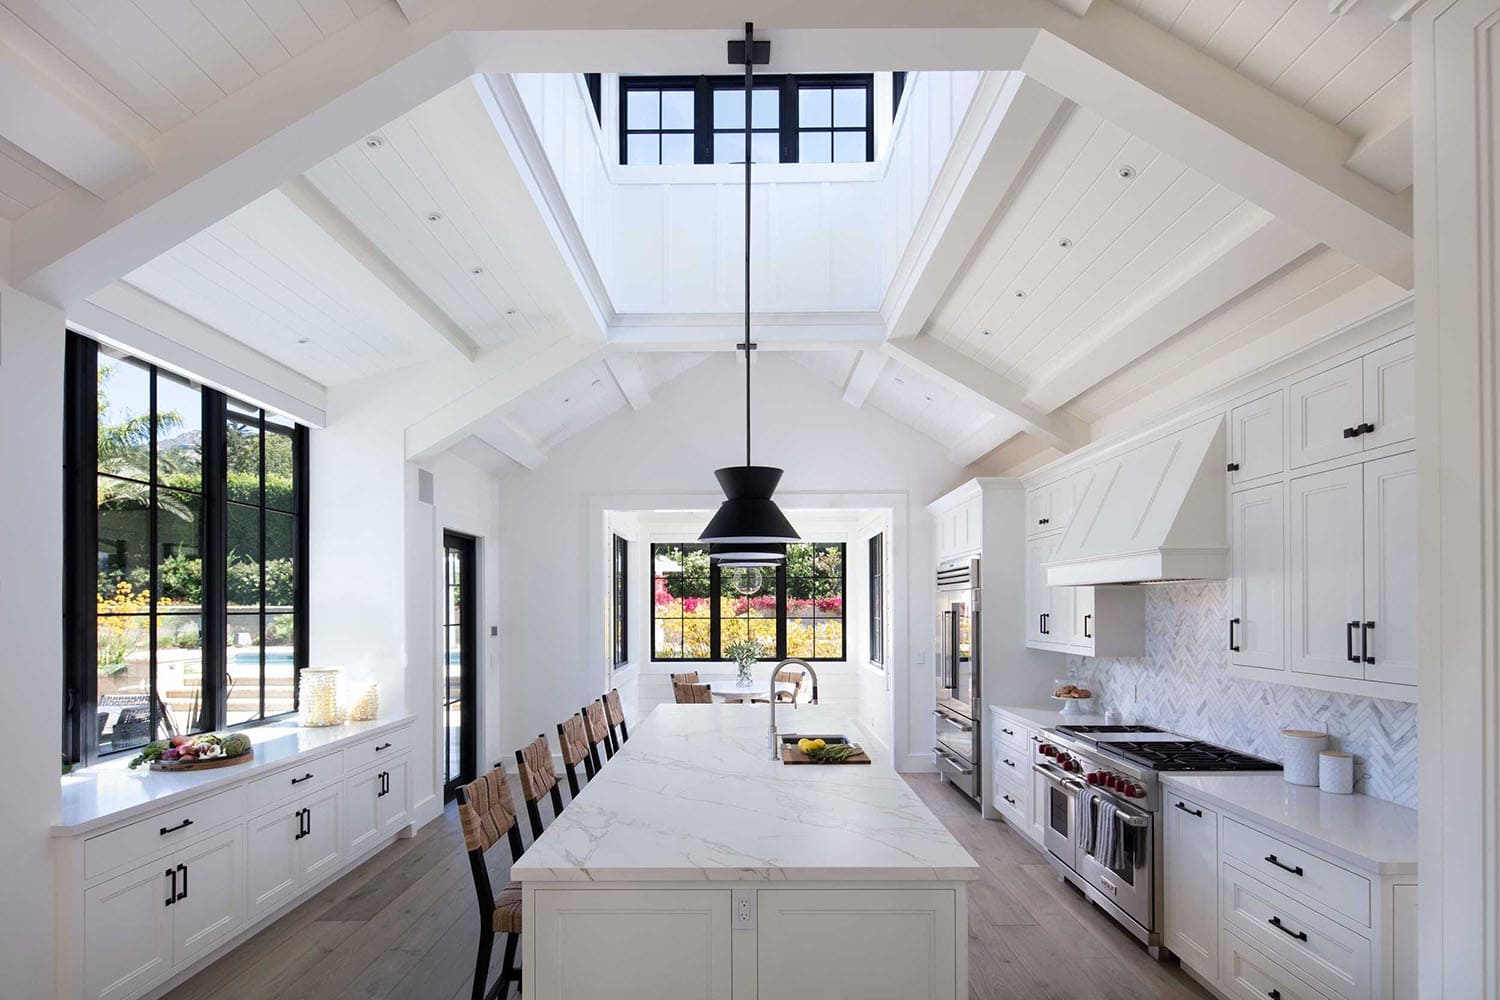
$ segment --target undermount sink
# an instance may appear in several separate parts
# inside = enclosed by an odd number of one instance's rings
[[[847,737],[841,734],[821,734],[817,733],[807,734],[793,733],[795,734],[781,734],[781,744],[786,745],[795,745],[802,739],[822,739],[827,745],[842,744],[847,744],[851,742]]]

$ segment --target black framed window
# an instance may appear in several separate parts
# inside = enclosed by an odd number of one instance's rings
[[[708,559],[707,546],[701,543],[655,543],[651,544],[653,611],[652,660],[714,661],[723,659],[722,650],[732,642],[750,637],[761,642],[767,660],[796,655],[811,660],[843,660],[846,656],[845,621],[845,544],[804,542],[789,545],[785,564],[775,569],[723,570]]]
[[[884,609],[884,539],[883,532],[870,537],[868,541],[869,631],[869,661],[876,665],[883,665],[884,659],[885,618]]]
[[[65,636],[68,663],[63,754],[74,764],[135,749],[154,739],[230,727],[293,712],[297,706],[297,670],[306,664],[306,429],[71,332],[67,347],[67,486]]]
[[[741,163],[745,160],[743,76],[620,77],[619,127],[621,164],[637,165]],[[757,75],[751,102],[751,153],[755,162],[867,162],[874,159],[873,102],[873,74]]]
[[[612,640],[612,665],[617,668],[626,664],[629,658],[628,639],[628,541],[619,535],[613,535],[612,546],[612,596],[611,600]]]

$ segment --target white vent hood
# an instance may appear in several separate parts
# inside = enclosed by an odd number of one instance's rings
[[[1229,561],[1226,473],[1227,450],[1223,416],[1218,416],[1107,458],[1091,471],[1091,479],[1045,569],[1048,586],[1078,586],[1151,582],[1180,579],[1223,579],[1228,577]]]

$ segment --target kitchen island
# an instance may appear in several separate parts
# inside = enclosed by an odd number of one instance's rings
[[[873,746],[871,765],[789,766],[769,758],[767,705],[661,705],[513,867],[511,876],[524,884],[523,947],[524,995],[531,1000],[592,996],[704,999],[807,996],[902,1000],[967,998],[967,882],[978,878],[978,866]],[[858,743],[858,732],[831,706],[804,706],[779,712],[781,733],[846,734]]]

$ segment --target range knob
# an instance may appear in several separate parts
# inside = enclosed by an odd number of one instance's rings
[[[1064,769],[1069,772],[1081,772],[1081,765],[1075,760],[1069,757],[1064,764]]]
[[[1086,778],[1089,784],[1098,785],[1100,782],[1102,777],[1101,772],[1091,772],[1087,774]]]
[[[1127,796],[1134,798],[1143,797],[1147,794],[1142,786],[1131,783],[1126,790]]]
[[[1038,752],[1045,756],[1052,757],[1055,753],[1055,749],[1049,744],[1043,743],[1038,746]]]

